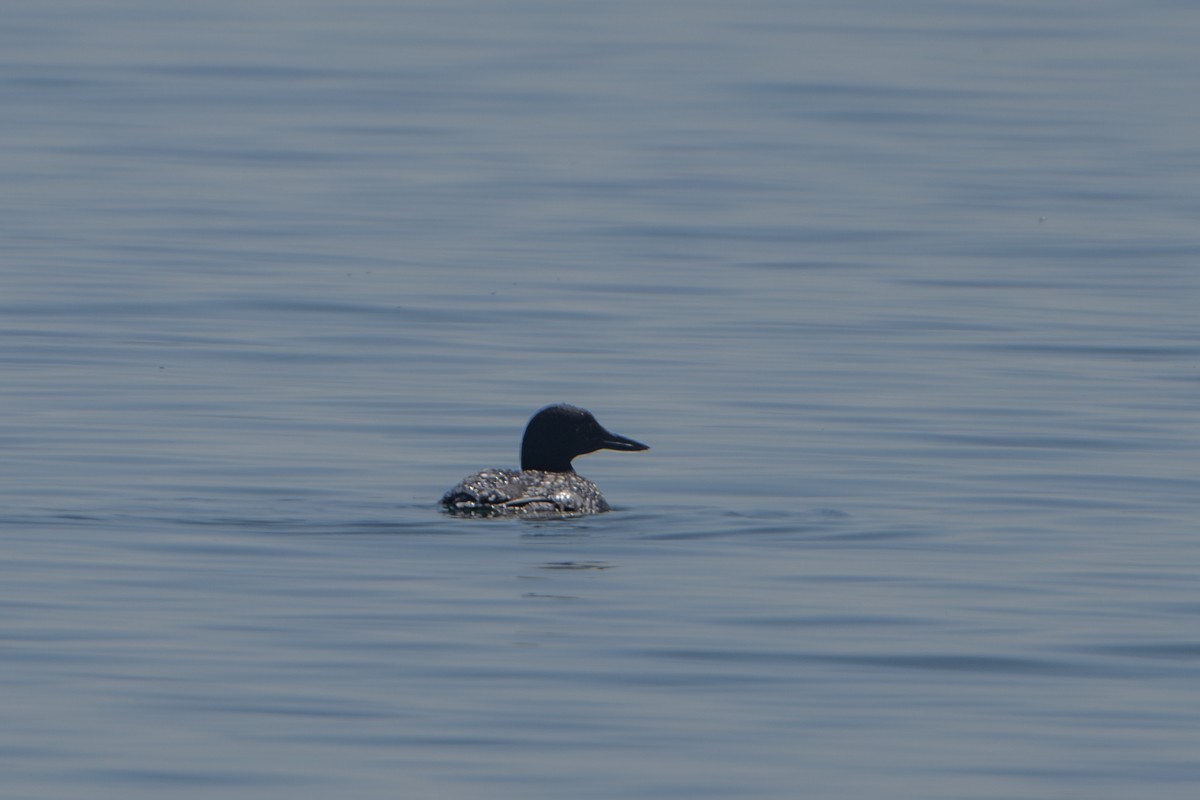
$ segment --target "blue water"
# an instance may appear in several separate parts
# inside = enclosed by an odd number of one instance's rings
[[[709,2],[204,2],[8,0],[0,29],[0,368],[0,547],[0,795],[15,798],[824,798],[935,800],[1193,798],[1200,787],[1200,263],[1200,11],[1185,3]],[[459,520],[438,513],[437,497],[473,469],[515,465],[520,431],[533,409],[558,400],[579,404],[652,451],[590,455],[577,462],[617,510],[577,521]]]

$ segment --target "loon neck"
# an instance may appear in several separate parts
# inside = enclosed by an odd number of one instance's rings
[[[521,462],[522,471],[534,470],[555,473],[575,473],[570,458],[541,456],[537,457],[532,454],[523,452]]]

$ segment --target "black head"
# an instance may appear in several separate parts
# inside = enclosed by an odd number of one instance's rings
[[[572,405],[560,404],[546,407],[537,412],[526,426],[521,449],[521,470],[539,470],[551,472],[573,472],[571,462],[574,457],[602,449],[625,451],[641,451],[649,449],[646,445],[608,431],[599,424],[590,412]]]

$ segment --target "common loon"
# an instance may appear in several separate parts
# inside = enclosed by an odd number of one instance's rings
[[[444,495],[441,502],[449,512],[474,515],[533,516],[590,514],[608,511],[610,507],[594,483],[574,472],[571,462],[574,457],[603,449],[622,451],[643,451],[649,449],[647,445],[611,432],[602,427],[590,412],[566,403],[541,408],[528,422],[521,445],[521,470],[503,469],[487,469],[469,476]]]

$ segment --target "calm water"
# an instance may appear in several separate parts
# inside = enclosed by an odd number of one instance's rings
[[[1200,11],[1185,3],[715,2],[109,2],[8,0],[0,29],[0,315],[3,479],[0,483],[0,791],[5,798],[887,798],[1193,798],[1200,787],[1200,106]],[[648,454],[595,454],[578,462],[618,510],[598,518],[548,523],[456,520],[438,514],[437,496],[472,469],[515,464],[520,431],[533,409],[560,399],[589,407],[610,428],[652,445]]]

